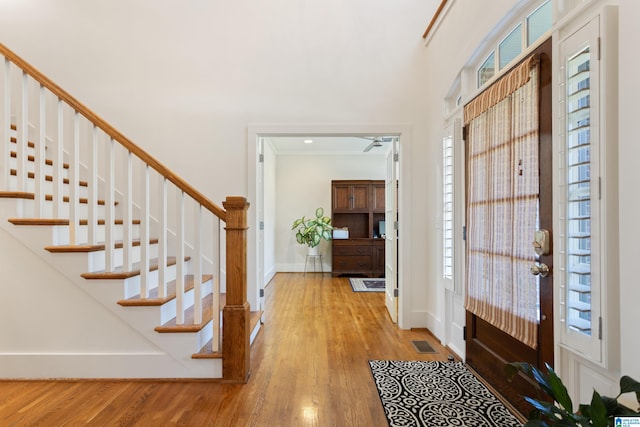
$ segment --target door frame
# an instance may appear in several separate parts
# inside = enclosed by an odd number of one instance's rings
[[[399,223],[399,241],[397,257],[398,261],[398,286],[400,290],[398,300],[398,327],[405,329],[411,328],[411,282],[407,280],[410,276],[411,258],[410,242],[411,214],[410,198],[411,190],[411,126],[404,124],[261,124],[249,124],[247,132],[247,195],[249,203],[254,203],[264,189],[257,184],[263,180],[257,178],[259,160],[258,143],[260,137],[276,137],[307,136],[327,137],[385,135],[398,137],[399,171],[398,205]],[[264,288],[264,278],[259,277],[256,265],[258,257],[262,256],[263,248],[258,248],[259,219],[255,208],[251,205],[248,212],[247,248],[247,297],[251,307],[259,307],[260,289]],[[403,234],[408,237],[402,239]]]
[[[390,146],[385,155],[385,165],[386,169],[385,182],[385,220],[386,224],[384,269],[385,275],[385,304],[392,321],[398,323],[398,286],[397,273],[398,269],[397,248],[398,236],[395,226],[398,211],[397,196],[398,191],[397,187],[398,177],[398,141],[394,137]]]

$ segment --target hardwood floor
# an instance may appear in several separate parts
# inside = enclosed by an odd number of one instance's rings
[[[331,278],[329,274],[278,273],[266,290],[265,323],[253,346],[251,355],[252,371],[248,385],[226,384],[214,381],[168,380],[115,381],[105,380],[55,381],[0,381],[0,426],[77,426],[81,425],[116,426],[388,426],[367,361],[373,359],[418,360],[446,360],[448,353],[427,330],[400,330],[391,322],[384,305],[384,293],[353,293],[347,278]],[[412,346],[411,340],[427,340],[437,352],[432,354],[418,354]]]

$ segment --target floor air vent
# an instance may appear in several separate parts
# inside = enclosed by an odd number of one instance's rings
[[[427,341],[421,340],[419,341],[412,341],[412,344],[418,353],[434,353],[436,352],[433,348]]]

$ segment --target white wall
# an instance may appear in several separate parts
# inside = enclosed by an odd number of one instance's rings
[[[116,376],[144,377],[152,370],[157,377],[156,365],[168,363],[163,352],[124,322],[63,276],[56,270],[34,254],[0,226],[0,269],[3,275],[0,290],[0,321],[4,325],[0,337],[0,352],[2,359],[0,366],[0,378],[99,377]],[[79,367],[86,363],[85,369]],[[10,199],[7,203],[16,203]]]
[[[424,257],[419,262],[434,260],[429,266],[428,274],[422,278],[413,277],[413,280],[425,280],[431,284],[420,299],[425,305],[428,327],[441,339],[445,333],[444,307],[449,303],[445,300],[441,264],[441,192],[442,184],[441,151],[443,132],[445,127],[444,100],[460,71],[478,48],[480,43],[492,29],[517,2],[516,0],[499,0],[488,2],[457,1],[453,2],[447,10],[444,18],[447,25],[440,25],[426,44],[425,53],[428,65],[425,71],[426,91],[429,95],[426,109],[425,122],[429,124],[426,135],[426,144],[415,146],[413,157],[423,162],[417,182],[426,183],[414,189],[414,205],[418,210],[429,212],[420,228],[420,221],[414,221],[414,229],[412,235],[425,237],[429,242]],[[462,353],[464,344],[461,340],[461,329],[450,331],[459,335],[446,337],[447,341],[457,352]]]
[[[276,206],[277,212],[275,236],[276,263],[278,271],[303,271],[306,251],[306,246],[297,244],[291,226],[294,220],[302,216],[313,217],[316,208],[323,207],[326,216],[331,216],[331,180],[346,179],[385,179],[385,156],[370,153],[358,155],[279,155],[276,177]],[[331,243],[323,240],[321,244],[324,271],[331,271]]]
[[[426,133],[430,123],[425,113],[429,98],[427,64],[421,35],[441,0],[370,1],[366,0],[289,1],[285,0],[216,2],[200,0],[173,2],[112,0],[108,2],[63,0],[47,2],[28,0],[0,2],[0,41],[11,48],[215,202],[229,195],[248,195],[247,128],[249,124],[380,124],[388,123],[403,124],[411,129],[412,147],[432,142]],[[411,240],[411,254],[419,255],[405,275],[406,286],[412,286],[409,311],[423,312],[430,302],[427,287],[436,265],[433,249],[428,244],[436,218],[427,200],[435,200],[434,163],[424,164],[428,151],[419,148],[408,162],[416,164],[410,182],[419,183],[416,194],[406,194],[411,201],[411,217],[421,220],[402,226],[422,237]],[[427,326],[423,315],[406,327]]]

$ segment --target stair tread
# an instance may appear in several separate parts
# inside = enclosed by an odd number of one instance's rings
[[[212,345],[213,337],[202,347],[198,353],[192,354],[191,358],[196,359],[214,359],[223,357],[222,350],[215,352],[212,349]],[[250,311],[250,330],[253,331],[257,324],[260,320],[264,311]]]
[[[189,307],[184,314],[184,324],[178,325],[175,317],[161,326],[154,328],[156,332],[162,333],[181,332],[198,332],[213,319],[213,294],[208,294],[202,298],[202,322],[198,324],[194,323],[194,306]]]
[[[15,225],[39,225],[46,226],[69,225],[69,219],[47,218],[10,218],[8,221]],[[79,225],[85,226],[88,225],[88,219],[79,219]],[[122,219],[113,220],[115,225],[121,225],[125,223]],[[131,221],[133,225],[139,225],[141,222],[138,218]],[[105,225],[106,221],[103,219],[98,219],[97,222],[98,225]]]
[[[214,352],[212,351],[213,338],[207,342],[199,352],[191,355],[191,359],[216,359],[223,358],[223,354],[221,350]]]
[[[45,180],[48,182],[53,182],[53,176],[49,175],[45,175]],[[82,181],[79,181],[79,186],[84,187],[88,187],[88,182],[84,181],[80,180]],[[36,175],[32,172],[28,172],[27,177],[29,179],[34,179]],[[15,176],[17,176],[17,170],[15,169],[11,169],[10,171],[10,175]],[[70,182],[68,178],[63,178],[63,184],[69,184],[69,181]]]
[[[53,253],[80,253],[93,252],[100,251],[105,249],[105,243],[97,243],[99,244],[91,245],[87,244],[83,245],[68,245],[46,246],[45,249],[46,250]],[[118,249],[123,248],[123,241],[114,241],[114,247]],[[132,239],[132,246],[140,246],[140,239]],[[158,244],[158,239],[156,238],[149,239],[149,244]]]
[[[35,199],[35,193],[19,191],[0,191],[0,198],[19,198],[32,200]],[[78,202],[82,204],[88,204],[88,199],[83,197],[79,197]],[[54,196],[46,193],[45,198],[46,201],[52,201]],[[104,205],[107,203],[103,200],[100,199],[96,201],[98,205]],[[64,195],[63,200],[64,204],[69,202],[69,197]],[[118,201],[114,201],[114,205],[118,205]]]
[[[176,280],[167,283],[166,297],[158,297],[158,287],[152,288],[149,292],[149,298],[141,298],[139,294],[127,299],[119,300],[118,304],[122,306],[159,306],[175,298],[176,294]],[[185,291],[188,291],[194,288],[194,275],[185,275]],[[205,283],[213,278],[214,275],[206,274],[201,277],[201,283]]]
[[[0,191],[0,198],[15,198],[28,199],[32,199],[35,197],[33,193],[31,193],[20,191]]]
[[[140,263],[134,263],[131,271],[124,271],[122,267],[118,267],[112,272],[99,271],[95,272],[89,272],[81,274],[81,277],[88,279],[125,279],[140,275]],[[150,271],[158,270],[158,260],[156,258],[150,260]],[[167,257],[167,266],[171,266],[176,264],[176,257]],[[185,262],[190,260],[189,255],[184,257]]]

